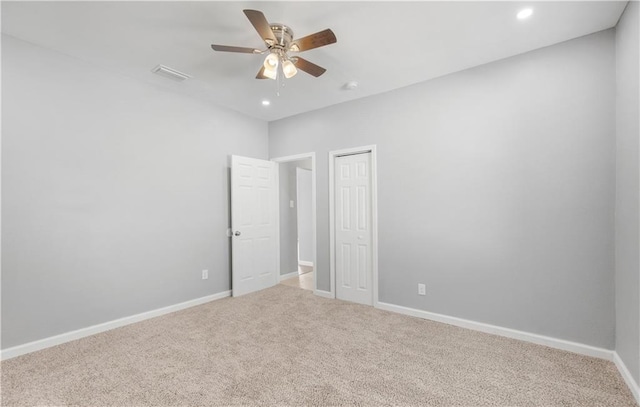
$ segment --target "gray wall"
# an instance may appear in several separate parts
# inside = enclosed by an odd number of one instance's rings
[[[267,159],[268,148],[266,123],[104,70],[72,58],[3,35],[2,52],[2,346],[6,348],[69,331],[228,290],[230,286],[228,228],[228,153]],[[209,269],[209,280],[201,280],[201,270]]]
[[[616,199],[615,203],[616,215],[615,227],[616,231],[616,270],[615,277],[616,299],[616,350],[636,381],[640,381],[640,268],[639,211],[640,178],[639,155],[640,142],[639,61],[640,57],[639,24],[640,4],[630,1],[616,29],[616,64],[617,68],[616,117]]]
[[[279,163],[279,194],[280,200],[279,204],[280,216],[279,222],[280,226],[280,274],[282,275],[298,271],[298,264],[297,241],[298,237],[297,228],[297,201],[296,168],[311,168],[311,159]],[[290,200],[294,201],[294,207],[290,208]]]
[[[291,273],[298,270],[296,244],[297,236],[295,194],[295,174],[296,162],[279,163],[279,192],[280,200],[279,204],[280,210],[280,216],[279,220],[280,226],[280,274],[283,275]],[[290,200],[294,200],[294,208],[290,207]]]
[[[416,308],[611,349],[614,345],[614,270],[615,84],[614,30],[609,30],[391,92],[269,123],[270,156],[276,157],[311,151],[317,154],[318,267],[318,289],[329,290],[328,150],[374,144],[378,145],[379,255],[380,301]],[[417,296],[417,283],[426,283],[428,296]]]
[[[310,170],[298,167],[296,170],[296,184],[297,206],[297,219],[298,241],[299,252],[298,255],[300,261],[313,262],[313,237],[312,206],[312,171]]]

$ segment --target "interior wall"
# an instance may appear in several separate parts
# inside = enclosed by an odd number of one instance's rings
[[[312,170],[299,167],[296,170],[297,221],[298,249],[298,258],[300,262],[313,263],[313,232],[312,209]]]
[[[640,209],[640,171],[639,160],[640,138],[639,66],[640,54],[640,33],[639,29],[640,9],[638,2],[629,2],[616,28],[616,195],[615,208],[616,216],[615,225],[616,269],[615,278],[616,300],[616,351],[636,381],[640,384],[640,241],[639,237],[640,221],[639,217]]]
[[[291,249],[296,245],[297,235],[295,197],[295,182],[292,178],[292,170],[295,171],[296,162],[279,163],[279,192],[280,200],[279,204],[280,210],[280,215],[279,219],[280,227],[280,274],[284,275],[298,271],[296,250]],[[294,200],[294,206],[293,209],[289,203]]]
[[[373,144],[378,146],[379,291],[380,301],[607,348],[614,348],[614,288],[615,82],[614,30],[608,30],[383,94],[269,123],[269,149],[272,157],[315,151],[317,155],[317,209],[318,217],[317,268],[318,289],[329,290],[328,151]],[[417,283],[426,283],[427,296],[417,296]]]
[[[279,199],[280,217],[279,221],[280,225],[280,274],[283,275],[298,271],[298,264],[297,241],[298,237],[297,224],[297,208],[298,204],[297,200],[296,167],[311,169],[311,159],[279,163]],[[293,207],[289,204],[293,200]]]
[[[2,347],[6,348],[138,313],[225,291],[230,289],[229,242],[225,231],[229,227],[228,154],[236,154],[265,159],[268,155],[267,124],[205,102],[188,98],[7,36],[2,36],[2,222]],[[203,269],[209,270],[209,280],[200,279]]]

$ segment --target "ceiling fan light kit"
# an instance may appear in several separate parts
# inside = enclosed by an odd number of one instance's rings
[[[289,79],[297,74],[299,69],[315,77],[321,76],[327,70],[298,56],[289,56],[289,52],[301,52],[331,44],[337,42],[335,35],[330,29],[324,30],[299,39],[294,40],[293,29],[283,24],[275,23],[269,24],[262,12],[255,10],[243,10],[245,14],[267,46],[266,50],[260,50],[253,48],[229,46],[213,44],[211,46],[214,51],[243,53],[260,54],[268,53],[263,64],[255,78],[259,79],[277,79],[280,69],[285,78]]]
[[[274,53],[269,53],[265,59],[264,63],[265,69],[276,69],[278,66],[279,60],[278,56]]]
[[[289,79],[297,74],[297,69],[291,60],[288,59],[283,61],[282,66],[283,71],[285,78]]]
[[[279,63],[279,57],[274,53],[269,53],[265,59],[263,66],[264,66],[263,75],[270,79],[277,79],[277,70]]]

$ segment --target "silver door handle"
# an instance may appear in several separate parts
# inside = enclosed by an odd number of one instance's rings
[[[237,231],[233,234],[236,236],[240,236],[241,234],[241,232],[239,231]]]

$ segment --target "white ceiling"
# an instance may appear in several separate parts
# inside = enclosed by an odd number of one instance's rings
[[[531,2],[2,2],[2,32],[142,80],[171,88],[179,92],[206,99],[256,118],[272,120],[387,91],[574,38],[615,26],[627,1],[577,2]],[[303,57],[328,69],[322,77],[314,78],[302,72],[287,81],[276,97],[276,81],[253,79],[265,58],[259,55],[213,52],[210,43],[264,48],[260,38],[242,12],[246,8],[262,10],[269,21],[288,24],[298,38],[330,27],[339,39],[335,44],[301,53]],[[153,74],[149,71],[159,63],[194,76],[181,84]],[[524,22],[516,19],[516,13],[524,7],[533,7],[534,15]],[[360,83],[356,91],[347,91],[342,86],[351,79]],[[261,106],[262,99],[272,100],[270,107]]]

